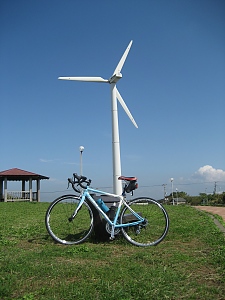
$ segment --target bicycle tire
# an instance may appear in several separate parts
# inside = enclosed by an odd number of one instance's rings
[[[45,218],[45,222],[46,228],[51,237],[57,242],[66,245],[70,245],[79,244],[85,241],[89,237],[92,232],[93,228],[93,213],[89,205],[84,200],[84,202],[73,220],[70,219],[77,207],[80,201],[79,197],[72,195],[65,195],[58,198],[51,203],[46,212]]]
[[[149,246],[153,246],[159,244],[165,237],[168,231],[169,227],[169,218],[167,212],[161,204],[155,200],[147,197],[141,197],[133,200],[129,202],[129,207],[133,209],[137,213],[142,216],[145,220],[142,224],[138,225],[133,225],[126,227],[122,227],[121,231],[126,240],[132,244],[136,246],[144,247]],[[137,221],[137,219],[129,209],[125,206],[121,213],[120,219],[120,223],[128,223],[133,221]]]

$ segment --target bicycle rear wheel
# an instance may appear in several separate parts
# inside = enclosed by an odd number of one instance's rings
[[[123,235],[128,241],[134,245],[139,246],[151,246],[156,245],[162,241],[165,237],[168,231],[169,227],[169,219],[168,215],[166,211],[162,205],[156,201],[150,198],[144,197],[133,199],[129,204],[129,207],[132,209],[142,217],[145,219],[141,224],[137,225],[133,225],[126,227],[122,227],[121,230]],[[121,213],[120,222],[123,223],[131,223],[138,220],[126,205]]]
[[[47,210],[45,218],[45,222],[47,230],[51,237],[57,242],[68,245],[77,244],[81,243],[86,240],[91,233],[93,229],[93,213],[90,207],[85,201],[79,210],[74,219],[70,219],[75,211],[80,201],[78,197],[74,195],[65,195],[58,198],[52,202]]]

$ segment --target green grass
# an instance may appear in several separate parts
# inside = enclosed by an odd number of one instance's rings
[[[165,240],[157,246],[148,248],[141,248],[133,246],[121,237],[112,242],[97,242],[93,237],[83,244],[75,246],[65,246],[55,243],[48,235],[45,228],[44,218],[48,203],[0,203],[0,299],[24,299],[28,300],[41,299],[67,299],[94,299],[98,300],[109,299],[115,300],[151,299],[225,299],[225,237],[217,228],[212,219],[205,213],[188,206],[166,206],[170,219],[170,230]]]

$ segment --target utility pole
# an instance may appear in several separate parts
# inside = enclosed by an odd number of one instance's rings
[[[177,204],[178,206],[178,189],[176,187],[176,192]]]
[[[217,185],[217,181],[216,180],[214,186],[214,190],[213,194],[216,194]]]
[[[166,201],[166,185],[168,184],[162,184],[162,185],[164,189],[164,201]]]

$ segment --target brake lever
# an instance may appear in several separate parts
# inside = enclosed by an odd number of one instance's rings
[[[72,186],[73,182],[72,178],[68,178],[68,185],[67,189],[69,189],[69,185],[71,184]]]

